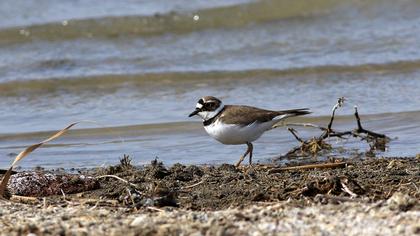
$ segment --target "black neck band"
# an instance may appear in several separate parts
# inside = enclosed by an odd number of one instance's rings
[[[203,125],[206,126],[207,126],[213,123],[225,108],[224,106],[223,109],[218,112],[215,116],[207,120],[203,121]]]

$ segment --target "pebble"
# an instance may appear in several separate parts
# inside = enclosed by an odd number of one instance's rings
[[[146,215],[141,215],[137,217],[130,223],[131,228],[132,227],[141,226],[148,224],[150,221],[149,217]]]

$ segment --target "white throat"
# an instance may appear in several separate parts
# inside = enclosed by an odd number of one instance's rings
[[[203,111],[198,113],[198,114],[203,120],[204,121],[210,120],[211,119],[215,117],[224,107],[223,103],[220,103],[220,105],[216,110],[212,111]]]

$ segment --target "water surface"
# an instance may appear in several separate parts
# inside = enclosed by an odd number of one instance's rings
[[[248,1],[244,0],[216,1],[103,1],[95,0],[76,2],[43,0],[33,4],[26,1],[1,1],[0,6],[0,156],[0,168],[6,168],[18,152],[28,145],[42,140],[55,131],[74,121],[91,120],[97,123],[83,123],[66,136],[38,150],[20,164],[24,168],[39,166],[50,168],[91,167],[116,163],[123,153],[131,154],[135,164],[147,163],[156,157],[168,164],[179,162],[187,164],[235,162],[245,150],[245,146],[223,146],[207,136],[198,118],[187,118],[199,97],[205,95],[219,96],[226,104],[246,104],[271,109],[283,109],[309,107],[314,113],[298,121],[325,124],[337,98],[344,95],[348,100],[346,106],[338,110],[337,129],[351,129],[356,126],[352,114],[354,105],[358,105],[365,127],[395,138],[380,156],[412,156],[419,152],[420,94],[420,2],[415,0],[393,1],[389,0],[363,1],[315,0]],[[264,161],[285,153],[298,143],[283,127],[267,133],[255,143],[255,160]],[[333,145],[346,147],[356,152],[365,152],[368,145],[350,140],[339,140]],[[307,138],[319,134],[318,130],[300,129],[300,134]]]

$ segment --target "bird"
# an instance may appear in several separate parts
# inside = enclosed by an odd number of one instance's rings
[[[224,105],[221,100],[213,96],[204,96],[198,100],[194,111],[188,117],[192,117],[196,115],[202,118],[204,128],[211,137],[223,144],[230,145],[235,145],[246,144],[247,148],[246,152],[239,159],[235,166],[238,168],[247,155],[249,155],[249,165],[252,165],[253,146],[252,142],[261,137],[261,135],[267,131],[277,127],[279,123],[290,117],[306,115],[311,113],[308,108],[273,111],[245,105]]]

